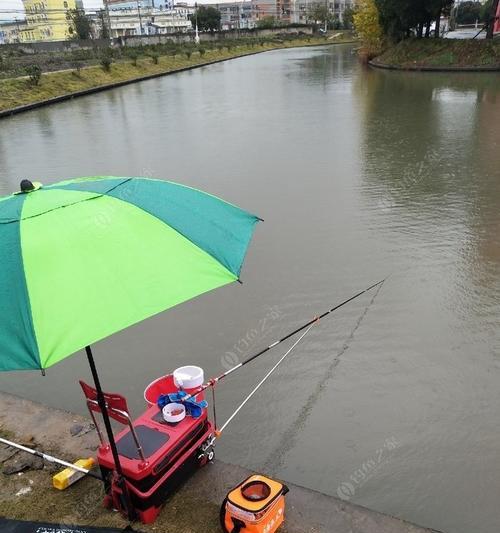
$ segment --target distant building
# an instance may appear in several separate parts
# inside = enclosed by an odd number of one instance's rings
[[[287,24],[290,24],[296,22],[296,4],[295,0],[276,0],[276,18]]]
[[[107,0],[107,5],[110,10],[119,9],[135,9],[140,8],[151,9],[168,10],[173,8],[174,4],[173,0]]]
[[[20,32],[20,39],[22,42],[45,41],[52,41],[65,40],[71,37],[70,23],[67,15],[69,10],[76,9],[77,5],[75,0],[23,0],[26,16],[26,25]]]
[[[149,34],[155,35],[156,34],[183,33],[192,29],[192,24],[189,16],[193,13],[194,9],[178,8],[174,8],[169,10],[154,10],[151,14],[149,22]]]
[[[496,19],[494,27],[494,33],[500,33],[500,2],[497,9],[496,18]]]
[[[272,17],[276,19],[280,18],[280,11],[277,4],[278,0],[251,0],[253,11],[253,16],[256,26],[260,20],[267,18]]]
[[[194,11],[189,8],[156,9],[150,8],[143,8],[137,9],[137,3],[135,8],[109,9],[110,34],[112,38],[139,35],[152,35],[185,32],[193,28],[189,16]]]
[[[210,4],[221,12],[221,29],[252,28],[258,26],[258,22],[271,17],[285,24],[291,24],[298,23],[305,24],[310,22],[309,12],[315,4],[325,5],[322,0],[251,0],[247,1],[215,4]],[[334,0],[328,2],[328,6],[329,10],[338,20],[343,21],[345,9],[354,7],[354,0]]]
[[[253,16],[253,3],[250,1],[244,1],[240,2],[232,2],[209,4],[205,4],[218,10],[221,14],[221,29],[224,30],[251,28],[255,27],[255,19]]]
[[[315,4],[326,5],[321,0],[317,1],[313,0],[297,0],[295,6],[295,18],[294,22],[301,23],[307,23],[309,20],[309,12]],[[328,2],[328,8],[330,13],[341,22],[343,22],[345,10],[349,8],[354,9],[354,0],[335,0]]]
[[[261,20],[270,18],[271,17],[284,23],[288,24],[296,22],[295,17],[295,4],[296,0],[250,0],[246,1],[221,3],[208,4],[221,12],[221,29],[225,30],[238,29],[255,28]]]
[[[26,28],[26,20],[16,20],[12,22],[0,23],[0,45],[5,44],[19,43],[21,40],[20,33],[22,29]]]

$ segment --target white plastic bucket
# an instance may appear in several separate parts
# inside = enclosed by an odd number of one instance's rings
[[[197,366],[184,366],[177,369],[173,372],[174,381],[175,385],[179,388],[186,389],[193,389],[201,386],[204,382],[204,373],[203,369]]]
[[[185,406],[183,404],[175,403],[169,403],[162,409],[163,417],[166,422],[172,423],[176,423],[181,421],[185,418],[186,414]]]

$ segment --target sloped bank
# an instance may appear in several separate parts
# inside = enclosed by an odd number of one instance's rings
[[[124,60],[113,63],[108,71],[96,65],[74,70],[55,71],[43,74],[39,84],[30,86],[27,78],[17,78],[0,80],[0,118],[5,117],[82,96],[115,88],[134,83],[181,72],[229,60],[274,50],[301,47],[353,43],[352,36],[341,36],[332,41],[324,37],[294,39],[287,41],[273,41],[259,45],[243,43],[230,49],[212,49],[202,52],[196,51],[189,55],[159,56],[156,63],[150,58],[135,59],[135,64],[129,60]]]
[[[88,525],[124,528],[127,524],[121,516],[102,508],[102,484],[93,478],[84,479],[61,493],[51,488],[51,475],[59,468],[46,464],[27,468],[22,474],[10,475],[0,474],[0,517],[75,525]],[[70,460],[94,455],[98,440],[86,418],[58,410],[0,392],[0,433],[15,441],[23,441],[43,451]],[[287,496],[287,520],[283,533],[415,533],[432,533],[432,531],[308,489],[288,484],[290,492]],[[157,522],[149,527],[134,523],[134,529],[138,531],[170,531],[208,533],[220,531],[218,519],[219,506],[228,490],[248,476],[249,471],[240,467],[216,461],[199,471],[168,501]],[[0,447],[0,462],[10,464],[17,456],[6,458],[12,450]],[[18,452],[17,460],[22,459],[22,452]]]
[[[407,39],[387,49],[381,54],[368,63],[374,67],[392,70],[460,72],[489,72],[500,71],[500,39],[487,40],[432,39]]]

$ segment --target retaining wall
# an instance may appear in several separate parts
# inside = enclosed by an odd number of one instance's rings
[[[10,51],[33,55],[38,53],[65,52],[81,49],[103,48],[108,46],[119,47],[128,46],[132,47],[167,43],[172,42],[180,44],[194,41],[194,33],[176,33],[160,35],[119,37],[109,40],[105,39],[56,41],[29,43],[16,43],[1,45],[0,49],[8,53]],[[200,42],[210,42],[228,39],[237,39],[243,37],[253,37],[257,38],[280,35],[280,34],[293,35],[303,34],[312,35],[313,31],[312,27],[306,26],[281,27],[280,28],[224,31],[211,33],[199,33]]]

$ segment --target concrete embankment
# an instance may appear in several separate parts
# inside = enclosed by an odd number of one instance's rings
[[[49,522],[62,524],[124,527],[128,524],[121,516],[102,508],[102,484],[97,480],[87,477],[62,493],[51,488],[51,475],[61,468],[35,461],[29,465],[30,455],[20,452],[11,457],[12,449],[0,447],[0,460],[3,464],[0,482],[0,517]],[[95,455],[98,442],[89,419],[55,409],[0,392],[0,432],[3,436],[71,461]],[[287,521],[282,533],[431,533],[432,531],[352,504],[333,497],[287,483],[290,489],[287,499]],[[250,471],[240,467],[216,461],[199,471],[168,500],[156,524],[149,526],[133,524],[136,531],[175,531],[179,533],[206,533],[220,531],[218,519],[219,507],[228,490],[248,476]],[[7,475],[2,472],[15,470],[24,460],[28,464],[22,473]]]

